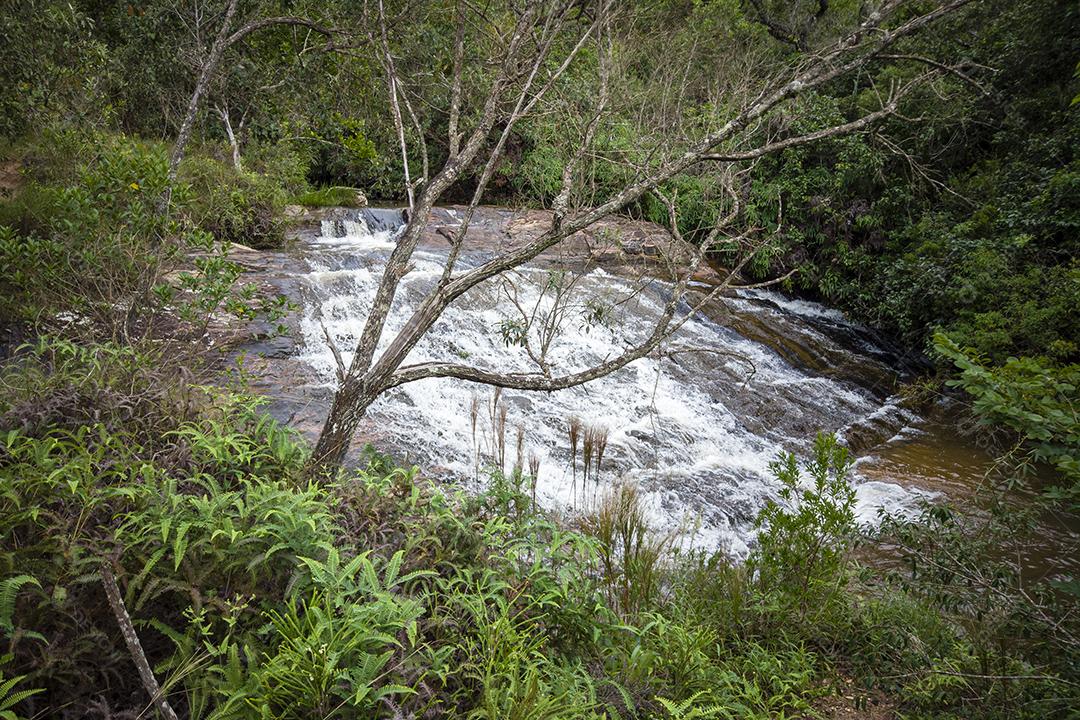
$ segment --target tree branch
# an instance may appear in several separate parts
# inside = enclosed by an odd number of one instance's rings
[[[481,119],[457,157],[449,162],[424,186],[403,232],[390,256],[348,371],[347,381],[358,381],[369,369],[398,286],[425,227],[428,213],[437,199],[459,176],[462,171],[478,154],[497,119],[497,107],[509,82],[511,67],[516,60],[524,37],[535,21],[535,11],[530,8],[519,17],[507,47],[500,71],[493,83],[481,114]]]
[[[104,561],[101,566],[102,581],[109,603],[144,687],[158,711],[167,720],[178,720],[177,716],[167,701],[163,692],[155,677],[144,652],[123,600],[121,591],[108,561]]]
[[[975,88],[985,97],[990,95],[990,91],[986,87],[970,76],[955,66],[950,66],[922,56],[898,54],[879,54],[876,58],[891,60],[907,60],[924,64],[936,69],[953,75]]]
[[[460,118],[462,87],[465,23],[465,16],[462,1],[459,0],[456,5],[456,23],[453,62],[451,95],[448,124],[449,159],[454,160],[459,153],[461,137],[458,128]]]
[[[225,43],[226,48],[230,47],[238,42],[248,35],[261,29],[277,25],[298,26],[305,27],[327,38],[332,38],[335,33],[333,29],[326,27],[306,18],[294,16],[278,16],[252,21],[238,30],[228,37]]]
[[[890,101],[882,109],[866,115],[854,121],[778,141],[761,146],[752,150],[739,153],[710,153],[701,155],[700,160],[727,162],[737,162],[755,159],[793,147],[811,143],[831,137],[850,134],[865,128],[882,119],[895,113],[897,106],[896,101]]]

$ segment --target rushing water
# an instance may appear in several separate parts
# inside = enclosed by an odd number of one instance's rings
[[[360,430],[362,438],[420,465],[427,473],[483,483],[502,436],[507,471],[517,463],[519,431],[524,466],[534,454],[539,461],[537,501],[549,507],[582,509],[592,503],[603,489],[617,482],[637,482],[658,526],[684,528],[686,543],[745,554],[755,514],[779,488],[768,467],[782,450],[807,452],[816,431],[836,432],[862,456],[855,471],[859,518],[871,522],[879,507],[907,512],[942,485],[935,477],[916,486],[889,470],[875,450],[926,432],[923,420],[900,406],[895,397],[898,358],[835,310],[765,290],[750,290],[710,303],[683,325],[661,356],[644,358],[611,375],[580,387],[549,393],[504,391],[498,401],[506,407],[505,431],[501,431],[492,389],[451,379],[427,379],[390,391],[371,407]],[[329,332],[348,362],[371,303],[380,273],[395,240],[394,215],[367,212],[345,221],[324,222],[321,235],[308,241],[302,255],[310,270],[303,279],[300,359],[306,380],[292,391],[309,398],[315,416],[322,414],[335,383],[335,362],[324,335]],[[576,301],[551,349],[550,360],[559,374],[584,368],[618,354],[631,338],[641,338],[670,296],[670,285],[659,280],[645,281],[595,266],[574,287]],[[524,348],[505,342],[499,324],[516,313],[503,284],[484,284],[459,300],[411,353],[407,362],[454,360],[502,371],[533,370]],[[383,340],[387,343],[442,271],[445,249],[430,243],[418,250],[402,283]],[[582,460],[571,463],[567,422],[572,415],[609,434],[602,467],[582,486]],[[539,262],[512,277],[520,306],[551,308],[550,296],[538,297],[551,267]],[[606,325],[590,325],[582,319],[586,300],[626,298]],[[490,258],[491,249],[463,256],[461,268]]]

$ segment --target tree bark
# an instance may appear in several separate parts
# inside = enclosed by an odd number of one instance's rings
[[[222,23],[211,47],[209,55],[203,63],[201,72],[189,102],[170,160],[167,195],[171,196],[171,189],[174,183],[196,120],[202,100],[206,94],[215,71],[225,50],[230,43],[229,32],[240,0],[229,0]]]
[[[341,466],[347,453],[356,430],[367,409],[377,396],[365,388],[360,379],[347,377],[340,390],[336,393],[313,454],[314,468],[329,472]]]
[[[163,692],[157,681],[146,657],[123,600],[121,591],[110,566],[106,560],[101,567],[102,582],[111,608],[117,621],[124,639],[143,684],[158,712],[167,720],[178,720],[177,716],[167,701]]]

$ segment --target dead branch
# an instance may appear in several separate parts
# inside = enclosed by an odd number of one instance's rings
[[[343,383],[345,379],[347,371],[340,351],[336,343],[326,327],[320,320],[320,325],[326,342],[334,358],[336,367],[336,376],[339,383]]]
[[[926,57],[914,55],[896,54],[881,54],[877,56],[879,59],[894,60],[907,60],[927,65],[938,70],[955,76],[964,82],[975,88],[979,93],[985,97],[989,96],[990,92],[985,86],[963,71],[960,67],[953,65],[947,65]]]
[[[104,561],[101,566],[102,581],[109,603],[145,689],[160,714],[167,720],[179,720],[166,699],[163,691],[156,679],[144,652],[123,600],[121,591],[108,561]]]

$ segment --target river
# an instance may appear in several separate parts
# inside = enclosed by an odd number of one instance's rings
[[[638,484],[656,527],[681,530],[683,547],[721,549],[743,557],[752,541],[754,516],[779,488],[768,467],[782,450],[806,454],[817,431],[835,432],[858,456],[853,473],[859,521],[872,524],[879,510],[913,514],[923,500],[971,493],[988,469],[991,457],[950,428],[947,407],[938,407],[929,417],[904,406],[898,393],[920,359],[907,357],[838,311],[768,289],[737,290],[696,312],[659,353],[581,387],[549,393],[502,391],[450,379],[427,379],[389,391],[371,407],[359,431],[357,445],[368,442],[432,476],[474,487],[487,481],[489,468],[537,465],[536,500],[548,508],[573,512],[588,509],[607,488],[624,481]],[[453,360],[502,371],[532,370],[525,348],[508,342],[501,328],[523,308],[552,308],[549,288],[553,271],[567,268],[580,277],[548,358],[559,372],[578,370],[618,354],[630,337],[641,337],[670,296],[671,284],[612,260],[588,241],[619,236],[619,243],[647,256],[659,228],[622,220],[595,231],[566,256],[545,256],[511,276],[511,285],[494,282],[482,285],[459,300],[410,354],[408,361]],[[325,338],[329,333],[348,364],[401,218],[396,211],[340,211],[300,235],[295,256],[274,266],[279,283],[299,304],[292,343],[252,348],[269,355],[260,375],[274,414],[314,436],[336,385],[334,356]],[[440,275],[447,252],[444,232],[459,221],[461,209],[439,208],[399,290],[383,342],[388,341]],[[544,219],[500,209],[481,208],[459,265],[464,269],[488,258],[515,234],[525,234]],[[571,460],[569,426],[573,417],[607,438],[601,467],[584,480],[581,451]],[[589,323],[584,318],[598,303],[610,309],[604,323]],[[709,290],[708,278],[696,283],[691,299]]]

